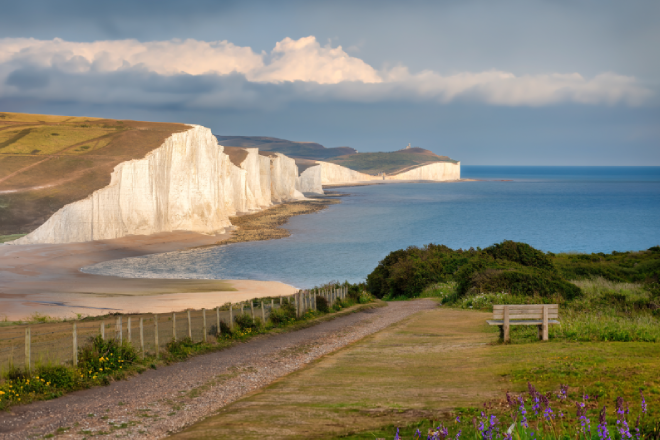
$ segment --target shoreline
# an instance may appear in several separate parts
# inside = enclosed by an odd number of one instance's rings
[[[80,268],[106,261],[153,254],[217,246],[240,242],[267,240],[288,237],[291,233],[282,227],[291,216],[315,213],[338,201],[311,198],[306,200],[279,204],[255,213],[246,213],[230,218],[234,226],[233,230],[217,235],[206,235],[185,231],[129,236],[116,239],[64,244],[0,245],[0,320],[12,321],[25,320],[36,315],[43,315],[58,319],[105,315],[109,313],[164,313],[184,310],[190,308],[211,308],[229,302],[238,302],[260,297],[290,295],[297,291],[295,287],[275,281],[126,278],[83,273]]]

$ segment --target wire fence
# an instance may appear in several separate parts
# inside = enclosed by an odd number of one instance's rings
[[[297,316],[301,316],[309,310],[317,310],[317,297],[324,297],[330,306],[347,296],[347,288],[343,287],[338,289],[299,291],[293,295],[266,300],[256,299],[250,301],[220,306],[213,309],[190,309],[180,312],[161,314],[118,314],[102,317],[71,321],[13,325],[0,328],[0,376],[12,368],[20,368],[28,371],[40,364],[77,365],[79,350],[99,335],[106,339],[113,339],[131,344],[142,356],[158,355],[170,341],[179,341],[189,337],[193,342],[212,342],[222,337],[222,323],[233,330],[238,315],[247,314],[254,320],[260,320],[265,323],[270,317],[272,311],[288,303],[294,305]]]

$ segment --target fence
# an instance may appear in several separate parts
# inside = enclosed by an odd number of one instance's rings
[[[300,291],[293,295],[267,301],[255,300],[208,309],[194,310],[164,314],[147,314],[113,315],[96,319],[17,325],[0,328],[0,374],[13,367],[29,370],[35,367],[35,363],[47,363],[76,365],[79,348],[100,334],[105,339],[112,338],[121,342],[125,341],[131,344],[142,356],[159,354],[170,341],[189,338],[196,342],[212,342],[221,336],[221,321],[233,329],[237,315],[246,313],[251,315],[253,319],[261,319],[264,323],[270,317],[271,311],[287,303],[294,304],[298,318],[309,310],[316,310],[316,296],[323,296],[332,306],[337,300],[347,298],[347,288],[343,287],[339,289]]]

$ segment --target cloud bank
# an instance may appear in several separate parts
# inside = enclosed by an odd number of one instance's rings
[[[446,75],[428,70],[412,74],[406,66],[377,69],[357,57],[351,56],[340,46],[321,45],[314,36],[297,39],[286,38],[278,42],[271,52],[256,53],[249,47],[241,47],[227,41],[206,42],[192,39],[146,42],[127,40],[84,42],[22,38],[0,38],[0,98],[155,106],[173,106],[181,108],[274,108],[295,101],[390,102],[402,101],[448,103],[462,100],[500,106],[543,106],[566,103],[640,106],[654,95],[633,77],[605,72],[588,79],[577,73],[550,73],[539,75],[517,75],[504,71],[462,72]]]

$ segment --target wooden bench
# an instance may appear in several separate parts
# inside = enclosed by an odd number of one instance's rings
[[[551,324],[559,324],[558,318],[559,304],[539,304],[537,305],[493,305],[493,319],[486,322],[490,325],[496,325],[500,327],[500,335],[504,342],[510,342],[510,326],[515,325],[538,325],[538,330],[539,340],[548,341],[548,326]]]

